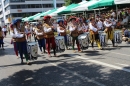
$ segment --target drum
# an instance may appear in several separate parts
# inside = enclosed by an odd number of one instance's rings
[[[99,35],[105,32],[103,31],[98,31],[98,33]]]
[[[106,47],[107,45],[107,34],[105,33],[101,33],[99,36],[100,41],[100,45],[103,47]]]
[[[57,50],[61,52],[62,50],[62,52],[65,51],[65,44],[64,37],[62,36],[57,36],[56,38],[55,36],[55,41],[57,46]]]
[[[90,38],[90,33],[88,32],[83,33],[87,35],[87,39],[88,43],[91,43]]]
[[[86,34],[82,34],[78,36],[78,39],[81,49],[88,49],[89,45],[88,40],[88,38]]]
[[[68,46],[72,46],[72,38],[70,34],[67,34],[67,42]]]
[[[32,43],[27,43],[27,47],[29,56],[30,56],[30,60],[34,60],[35,59],[36,61],[38,54],[38,47],[36,42],[30,42]]]
[[[122,43],[122,31],[115,31],[114,34],[114,39],[115,43]]]

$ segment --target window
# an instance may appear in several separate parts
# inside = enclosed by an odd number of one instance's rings
[[[17,9],[17,6],[15,5],[11,5],[11,9]]]
[[[10,2],[25,2],[25,0],[10,0]]]

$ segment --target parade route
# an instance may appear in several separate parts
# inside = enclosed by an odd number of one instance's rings
[[[90,48],[81,53],[77,52],[75,53],[71,50],[67,50],[64,52],[58,53],[56,54],[60,57],[53,57],[49,58],[46,54],[39,54],[38,60],[34,61],[31,61],[32,65],[21,65],[20,63],[20,59],[17,59],[17,58],[14,53],[13,47],[14,46],[10,44],[10,39],[12,39],[8,37],[4,39],[5,46],[5,50],[0,50],[0,86],[130,86],[130,80],[129,82],[130,76],[130,50],[129,52],[130,45],[125,42],[124,42],[116,47],[113,48],[110,41],[109,42],[110,46],[103,50],[99,50],[97,49],[99,48],[95,47],[96,50],[92,50],[91,46]]]

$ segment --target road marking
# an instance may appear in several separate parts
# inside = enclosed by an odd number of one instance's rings
[[[87,80],[87,81],[95,84],[101,86],[107,86],[103,84],[96,81],[92,79],[89,79],[89,78],[79,74],[73,71],[67,69],[58,65],[54,63],[49,62],[49,60],[46,61],[48,62],[52,65],[57,67],[68,72],[69,73],[73,74],[73,75],[78,77],[82,79],[83,80]]]
[[[122,66],[130,66],[130,65],[126,64],[114,63]]]
[[[108,52],[120,55],[126,56],[130,56],[130,55],[126,54],[119,53],[115,52],[111,51],[113,52],[109,51],[105,51],[99,50],[97,51],[104,52]]]
[[[109,67],[120,70],[127,72],[129,72],[130,74],[130,70],[122,67],[117,66],[110,64],[98,61],[90,59],[91,58],[86,58],[79,56],[73,56],[76,58],[83,59],[93,63],[105,66]],[[71,55],[70,54],[70,56],[71,56]]]

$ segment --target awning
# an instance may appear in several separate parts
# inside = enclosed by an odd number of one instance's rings
[[[115,5],[114,2],[114,0],[99,0],[99,2],[92,5],[87,8],[91,10],[92,10],[92,9],[105,6],[110,6]]]
[[[130,3],[130,0],[114,0],[114,3],[117,4],[126,4]]]

